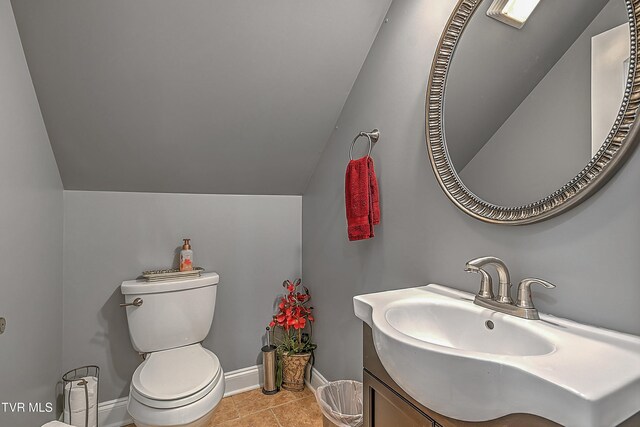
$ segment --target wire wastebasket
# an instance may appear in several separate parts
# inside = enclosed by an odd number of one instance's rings
[[[70,370],[62,376],[64,397],[63,416],[64,422],[75,427],[98,427],[98,401],[99,379],[99,367],[94,365],[89,365]]]

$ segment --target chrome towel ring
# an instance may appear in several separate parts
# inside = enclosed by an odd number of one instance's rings
[[[349,156],[350,160],[353,160],[352,153],[353,149],[358,138],[363,137],[367,137],[369,144],[369,149],[366,157],[370,156],[372,149],[374,144],[378,142],[380,135],[379,129],[374,129],[370,132],[360,132],[353,140],[351,144],[349,152]]]

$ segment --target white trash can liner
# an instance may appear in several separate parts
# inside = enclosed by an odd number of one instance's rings
[[[358,427],[363,425],[363,386],[361,382],[349,380],[342,380],[329,383],[325,385],[318,387],[316,391],[316,398],[323,415],[330,421],[339,427]]]

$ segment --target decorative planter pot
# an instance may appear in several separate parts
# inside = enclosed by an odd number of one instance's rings
[[[310,359],[311,353],[290,354],[286,352],[282,354],[282,388],[292,391],[302,391],[305,385],[304,382],[306,367]]]

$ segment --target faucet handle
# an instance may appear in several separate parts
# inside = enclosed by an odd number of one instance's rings
[[[531,291],[530,287],[534,284],[539,284],[543,286],[548,289],[556,288],[556,285],[542,279],[536,278],[526,278],[521,281],[518,288],[518,295],[516,305],[517,307],[535,309],[532,299]]]

